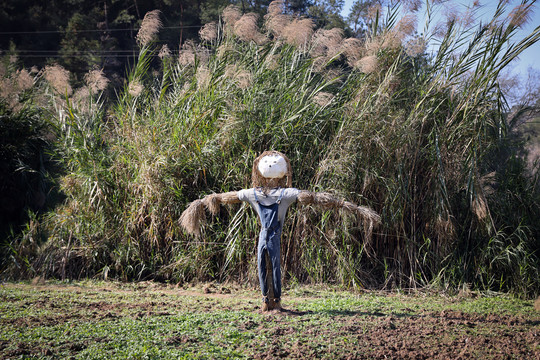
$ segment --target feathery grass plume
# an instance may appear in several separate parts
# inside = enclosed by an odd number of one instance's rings
[[[365,57],[364,57],[357,61],[356,65],[354,66],[360,70],[360,71],[364,73],[369,74],[376,72],[378,69],[378,61],[377,56],[373,55],[369,55]]]
[[[227,65],[225,69],[224,75],[235,82],[239,88],[244,89],[248,88],[251,84],[252,74],[248,71],[239,67],[235,64],[231,65]]]
[[[421,8],[423,0],[406,0],[402,2],[405,9],[406,10],[410,12],[416,12]]]
[[[206,24],[199,30],[199,36],[201,40],[210,42],[216,40],[218,36],[218,24],[215,22],[211,22]]]
[[[196,75],[195,75],[197,82],[197,89],[199,90],[203,90],[208,88],[210,84],[211,77],[211,73],[207,66],[199,66],[197,69]]]
[[[232,28],[238,20],[242,17],[242,13],[236,5],[229,5],[224,9],[222,14],[223,20],[227,26]]]
[[[158,57],[162,60],[171,56],[171,52],[167,44],[166,44],[162,46],[158,54]]]
[[[378,2],[368,7],[366,18],[366,19],[370,21],[374,21],[377,17],[377,15],[380,19],[382,12],[382,5]]]
[[[239,20],[235,22],[234,27],[234,34],[243,41],[247,42],[252,41],[259,45],[264,43],[266,41],[266,37],[259,31],[257,24],[258,14],[253,13],[249,13],[242,16]]]
[[[91,92],[95,94],[96,93],[105,90],[109,82],[110,81],[106,78],[102,69],[96,69],[94,70],[90,70],[86,75],[85,73],[84,79]]]
[[[360,39],[352,38],[348,38],[343,41],[341,49],[347,60],[347,63],[353,68],[357,62],[362,58],[364,52],[364,48],[363,44]]]
[[[292,21],[292,16],[285,14],[281,14],[269,16],[268,13],[265,17],[265,28],[268,29],[275,38],[281,38],[284,36],[284,32],[287,27]]]
[[[182,46],[182,48],[179,52],[179,54],[178,63],[183,66],[191,66],[195,64],[196,54],[196,49],[195,51],[196,45],[191,40],[187,40]]]
[[[470,27],[475,24],[477,19],[476,20],[474,9],[467,9],[460,17],[460,24],[467,28]]]
[[[291,16],[287,14],[284,14],[285,4],[283,0],[276,0],[271,2],[268,8],[268,13],[264,16],[265,24],[265,28],[269,30],[274,36],[274,37],[279,38],[283,36],[284,29],[289,25],[292,20]]]
[[[44,70],[44,76],[47,82],[62,96],[68,95],[69,97],[72,93],[72,89],[69,83],[69,79],[70,75],[68,71],[59,65],[47,65]]]
[[[416,30],[417,26],[417,18],[415,15],[409,14],[404,16],[398,21],[398,22],[395,27],[397,32],[401,34],[402,37],[413,34]]]
[[[460,12],[456,5],[452,3],[450,3],[450,5],[445,7],[442,12],[444,17],[444,21],[445,21],[447,25],[453,22],[459,22],[460,14]]]
[[[509,15],[510,20],[509,25],[511,27],[522,28],[530,22],[532,16],[533,4],[520,4],[513,8]]]
[[[287,25],[283,31],[283,36],[286,42],[291,45],[299,46],[306,46],[310,41],[314,31],[314,24],[312,19],[305,18],[303,19],[294,19]]]
[[[150,42],[153,41],[162,26],[160,18],[160,10],[153,10],[146,13],[144,17],[140,28],[136,36],[136,40],[140,47],[148,46]]]
[[[13,84],[12,79],[8,78],[0,78],[0,98],[7,99],[12,96],[15,92],[15,90]]]
[[[312,40],[312,46],[310,50],[311,57],[324,57],[329,59],[334,57],[340,53],[343,40],[343,30],[338,28],[334,28],[329,30],[321,29],[317,30],[314,34]]]
[[[88,109],[88,105],[90,102],[90,94],[91,90],[88,86],[84,86],[75,90],[75,91],[72,97],[72,102],[75,103],[76,107],[79,109]],[[94,93],[93,90],[92,93]]]
[[[398,49],[402,44],[402,40],[405,36],[405,34],[400,32],[393,29],[393,30],[387,32],[380,37],[378,44],[380,44],[380,48],[378,49]],[[375,52],[372,54],[376,54],[376,50]]]
[[[276,15],[283,14],[285,9],[286,9],[286,5],[284,0],[273,0],[268,6],[267,14],[270,15]]]
[[[224,57],[229,53],[234,52],[234,46],[228,42],[223,42],[218,48],[216,52],[216,57],[221,60]]]
[[[16,75],[16,83],[19,90],[20,91],[25,91],[31,88],[32,88],[34,81],[33,77],[30,74],[26,69],[21,69],[23,70],[17,70]]]
[[[130,82],[128,88],[128,92],[131,96],[136,97],[140,96],[144,89],[144,87],[140,81],[139,79],[134,79],[134,80]]]
[[[405,51],[407,55],[412,57],[416,57],[423,54],[427,48],[427,45],[425,39],[420,37],[418,37],[408,41],[405,45]]]
[[[319,106],[324,107],[330,104],[332,100],[336,97],[332,94],[327,92],[318,92],[313,98],[313,102]]]

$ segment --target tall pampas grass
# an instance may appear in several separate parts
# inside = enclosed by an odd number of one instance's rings
[[[61,184],[67,200],[40,223],[50,239],[24,262],[45,275],[58,277],[105,276],[125,280],[152,278],[171,281],[256,281],[253,270],[256,254],[253,244],[260,230],[254,212],[231,201],[219,207],[219,196],[252,186],[250,176],[254,159],[265,150],[276,149],[289,156],[293,174],[290,185],[306,191],[289,213],[281,241],[285,281],[336,283],[346,287],[440,287],[448,290],[465,282],[480,290],[511,291],[532,296],[540,290],[536,239],[540,237],[537,184],[514,149],[519,148],[509,135],[511,123],[505,114],[505,101],[498,82],[499,71],[540,38],[540,29],[516,44],[511,38],[527,18],[519,7],[511,19],[502,19],[503,10],[474,31],[457,22],[444,24],[439,51],[428,57],[424,51],[434,37],[432,23],[421,39],[411,33],[414,17],[398,20],[397,10],[377,8],[364,38],[345,38],[340,30],[315,30],[311,20],[291,16],[282,0],[271,4],[260,29],[254,15],[241,13],[238,7],[226,7],[220,23],[204,27],[200,34],[203,43],[185,42],[176,61],[158,61],[161,74],[152,69],[156,35],[140,37],[141,50],[124,89],[109,109],[96,97],[94,111],[83,111],[71,97],[62,104],[55,95],[57,158],[67,173]],[[49,68],[36,77],[34,87],[66,96],[69,74],[61,71],[61,82]],[[93,83],[89,75],[87,87],[75,91],[85,98]],[[15,86],[11,72],[2,77],[10,89]],[[104,89],[105,82],[95,82],[95,90]],[[419,2],[407,1],[412,11]]]
[[[150,42],[154,40],[162,25],[160,18],[160,10],[154,10],[147,13],[144,18],[141,25],[136,37],[137,42],[141,47],[148,46]]]

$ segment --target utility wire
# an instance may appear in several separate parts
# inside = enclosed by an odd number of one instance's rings
[[[34,34],[41,35],[39,34],[62,33],[68,33],[67,30],[38,30],[36,31],[10,31],[0,32],[0,35],[28,34]],[[79,30],[69,31],[75,33],[98,32],[105,32],[128,31],[134,31],[134,32],[139,30],[139,28],[125,28],[121,29],[107,29],[99,30],[95,29],[87,30]],[[163,27],[160,29],[177,29],[196,28],[200,28],[205,25],[187,25],[183,26],[179,26]]]

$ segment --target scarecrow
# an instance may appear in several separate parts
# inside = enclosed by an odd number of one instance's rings
[[[352,213],[364,220],[369,232],[375,224],[380,221],[379,215],[369,208],[359,206],[347,201],[340,200],[325,192],[314,192],[292,188],[292,171],[289,159],[283,154],[277,151],[265,151],[253,162],[252,177],[252,188],[243,190],[209,195],[201,199],[193,201],[183,213],[180,218],[180,224],[190,234],[200,236],[200,224],[205,220],[205,208],[213,215],[217,215],[221,204],[232,204],[244,201],[249,203],[257,213],[261,224],[261,231],[259,235],[257,257],[259,281],[263,298],[262,310],[281,309],[280,241],[282,229],[288,207],[295,201],[303,205],[312,204],[327,209],[343,209]]]

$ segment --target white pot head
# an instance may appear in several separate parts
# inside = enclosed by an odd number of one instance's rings
[[[287,173],[287,169],[288,169],[286,160],[282,156],[278,154],[270,154],[272,155],[267,155],[261,158],[258,165],[258,169],[261,175],[265,178],[283,178]]]

